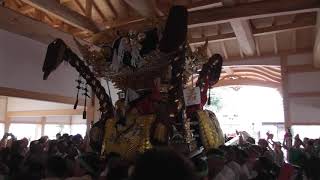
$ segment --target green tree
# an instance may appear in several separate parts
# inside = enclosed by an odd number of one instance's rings
[[[211,101],[206,104],[206,106],[207,108],[212,110],[214,112],[218,112],[222,109],[223,105],[222,97],[220,93],[216,92],[211,92],[209,96],[208,94],[208,101]]]

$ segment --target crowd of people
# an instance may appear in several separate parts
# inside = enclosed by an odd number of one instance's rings
[[[223,145],[216,149],[210,149],[192,156],[180,153],[169,147],[158,147],[150,150],[140,155],[133,161],[124,160],[117,153],[111,153],[103,157],[96,153],[87,151],[85,140],[79,135],[57,134],[56,139],[52,140],[45,136],[37,140],[29,142],[26,138],[18,140],[11,133],[6,133],[3,137],[0,143],[0,180],[18,180],[22,179],[31,180],[38,180],[42,179],[49,180],[100,180],[104,179],[109,180],[316,180],[320,179],[320,139],[307,139],[301,140],[297,134],[294,138],[289,132],[285,135],[283,143],[273,141],[272,134],[268,134],[267,139],[259,139],[256,144],[254,138],[245,138],[239,133],[239,142],[235,145]]]

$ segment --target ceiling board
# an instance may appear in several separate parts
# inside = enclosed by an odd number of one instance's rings
[[[219,54],[223,55],[224,54],[220,44],[220,42],[216,42],[218,43],[209,43],[208,47],[210,52],[212,53],[210,54]]]
[[[205,36],[207,36],[218,35],[219,34],[218,30],[219,32],[219,28],[218,25],[211,25],[209,26],[203,27],[203,32]]]
[[[288,31],[290,32],[283,32],[277,33],[277,38],[278,48],[280,52],[283,51],[287,51],[291,49],[294,49],[295,47],[293,40],[294,33],[292,32],[294,31]]]
[[[256,40],[259,41],[260,50],[261,54],[266,54],[275,52],[274,51],[274,43],[273,38],[274,38],[272,34],[271,35],[269,34],[270,35],[265,35],[257,37]]]
[[[234,32],[233,31],[233,30],[230,23],[221,23],[223,24],[219,24],[219,30],[221,34],[226,34]]]
[[[229,57],[240,57],[240,51],[239,46],[237,40],[226,40],[228,41],[224,41]]]
[[[297,33],[297,39],[296,37],[297,43],[297,49],[308,49],[313,48],[314,43],[315,39],[315,30],[314,28],[310,28],[308,29],[303,29],[297,30],[296,35]]]
[[[284,16],[279,16],[275,17],[275,20],[274,25],[284,25],[292,23],[294,20],[296,15],[282,15]]]
[[[251,22],[254,26],[254,27],[258,29],[261,28],[269,27],[273,25],[273,21],[274,21],[273,17],[265,17],[267,18],[252,19]]]

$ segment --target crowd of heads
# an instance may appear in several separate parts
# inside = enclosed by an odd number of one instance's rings
[[[260,139],[256,142],[253,138],[243,138],[240,132],[239,139],[239,143],[235,145],[223,145],[217,148],[204,151],[191,156],[187,154],[179,152],[169,147],[159,147],[151,149],[142,154],[138,155],[136,159],[129,161],[124,159],[119,155],[115,153],[111,153],[105,156],[90,151],[85,140],[79,135],[57,134],[56,139],[51,140],[44,136],[37,140],[29,142],[26,138],[18,140],[11,134],[6,133],[1,140],[0,155],[0,178],[14,180],[23,179],[38,180],[43,179],[92,180],[96,179],[100,180],[104,179],[109,180],[236,180],[308,180],[315,180],[320,179],[320,139],[301,139],[297,136],[293,138],[290,136],[286,135],[283,143],[278,142],[274,142],[272,136],[269,136],[265,139]]]

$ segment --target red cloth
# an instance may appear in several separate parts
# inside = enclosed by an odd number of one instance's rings
[[[284,164],[281,169],[280,172],[278,179],[279,180],[291,180],[292,176],[293,177],[295,170],[293,166],[289,164]]]
[[[155,108],[153,104],[153,103],[161,100],[161,95],[159,87],[158,88],[155,84],[152,89],[152,93],[151,94],[146,96],[146,97],[142,99],[137,102],[135,107],[138,111],[139,113],[143,115],[147,114],[151,114],[155,112]]]

